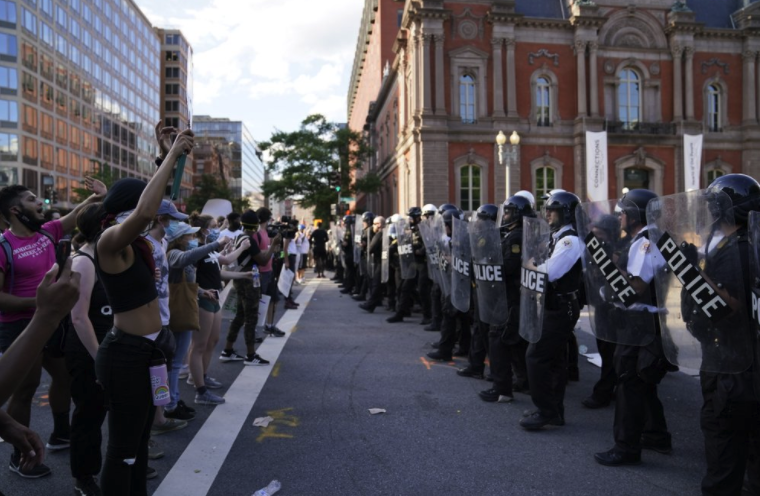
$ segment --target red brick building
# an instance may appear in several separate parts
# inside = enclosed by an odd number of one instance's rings
[[[366,167],[380,175],[386,185],[380,194],[357,198],[360,205],[385,214],[428,203],[454,202],[466,209],[505,199],[506,169],[499,161],[495,137],[501,129],[508,137],[516,130],[521,139],[518,147],[505,146],[505,160],[510,159],[510,192],[527,189],[538,196],[553,188],[563,188],[585,196],[585,131],[607,131],[609,144],[609,197],[618,197],[624,187],[646,187],[662,195],[683,190],[683,134],[704,134],[703,187],[717,174],[740,171],[760,178],[759,80],[760,5],[751,0],[637,0],[405,0],[366,0],[348,100],[349,127],[365,131],[377,153]]]

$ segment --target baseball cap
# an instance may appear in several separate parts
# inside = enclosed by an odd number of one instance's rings
[[[165,229],[166,233],[165,237],[168,242],[171,242],[179,238],[184,235],[197,233],[201,229],[198,227],[193,227],[188,224],[184,223],[180,223],[171,226]]]
[[[174,219],[182,221],[187,219],[188,215],[185,214],[178,211],[174,204],[168,200],[162,200],[161,204],[157,212],[157,215],[168,215]]]

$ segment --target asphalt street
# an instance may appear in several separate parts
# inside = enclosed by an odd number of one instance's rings
[[[512,404],[493,404],[480,401],[476,392],[490,388],[490,382],[456,376],[456,368],[465,366],[464,358],[450,364],[432,363],[424,358],[438,334],[423,331],[418,313],[402,324],[386,324],[389,313],[379,307],[373,315],[362,311],[329,280],[310,279],[297,289],[303,312],[284,319],[286,338],[268,338],[260,350],[280,355],[270,367],[249,367],[244,373],[242,363],[222,364],[214,361],[210,374],[225,384],[226,405],[198,408],[198,415],[185,429],[155,437],[167,456],[151,463],[161,475],[148,483],[151,494],[249,496],[276,478],[283,485],[278,495],[427,495],[450,494],[497,495],[697,495],[704,468],[703,445],[698,422],[701,401],[698,380],[683,373],[670,374],[659,388],[675,447],[671,456],[645,451],[641,466],[618,468],[599,467],[592,454],[611,448],[613,407],[593,411],[581,407],[600,371],[581,357],[581,381],[567,386],[566,426],[526,433],[518,424],[524,410],[533,407],[529,397],[518,393]],[[24,480],[6,470],[0,478],[0,487],[7,496],[32,495],[58,496],[74,494],[68,467],[68,451],[49,453],[46,461],[54,475],[38,480]],[[49,380],[46,375],[34,403],[32,426],[45,440],[53,428],[46,396]],[[579,342],[593,352],[596,347],[584,316],[577,331]],[[192,388],[181,381],[183,399],[192,404]],[[273,421],[266,427],[253,427],[254,419],[270,416]],[[0,444],[0,456],[9,459],[11,447]],[[369,409],[386,409],[386,413],[371,415]]]

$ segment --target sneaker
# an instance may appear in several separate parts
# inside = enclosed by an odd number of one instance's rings
[[[183,400],[179,400],[177,405],[178,409],[180,407],[184,409],[186,411],[190,413],[195,413],[195,409],[191,407],[187,406]]]
[[[509,403],[513,401],[514,397],[511,395],[501,394],[492,388],[493,389],[486,390],[479,393],[480,398],[484,401],[488,402]]]
[[[98,485],[96,477],[88,477],[84,479],[77,479],[75,483],[75,495],[80,496],[102,496],[102,493]]]
[[[9,469],[24,478],[33,479],[40,478],[51,474],[50,468],[41,463],[31,469],[25,470],[20,467],[20,461],[19,463],[20,454],[12,453],[9,465]]]
[[[216,395],[207,390],[204,394],[196,394],[195,399],[195,404],[208,405],[217,405],[225,403],[225,399],[222,397]]]
[[[185,379],[190,376],[189,375],[189,366],[187,365],[182,365],[178,374],[178,378],[181,379]]]
[[[209,389],[219,389],[223,387],[223,384],[215,379],[211,377],[205,375],[204,380],[205,386]]]
[[[159,425],[153,425],[151,428],[151,436],[155,436],[167,433],[172,431],[179,430],[187,426],[187,421],[171,418],[167,418],[163,424]]]
[[[66,435],[66,438],[57,436],[55,433],[52,433],[46,445],[46,448],[51,451],[57,451],[70,448],[70,441]]]
[[[275,326],[270,326],[272,327],[267,327],[264,332],[269,335],[273,337],[281,337],[285,336],[286,333],[281,330]]]
[[[158,446],[156,442],[149,438],[148,449],[148,459],[152,460],[156,460],[164,457],[164,451]]]
[[[229,351],[223,350],[219,358],[219,360],[222,362],[241,361],[245,359],[245,357],[237,354],[234,350],[227,352]]]
[[[168,419],[174,419],[184,421],[189,421],[194,419],[195,417],[194,413],[190,412],[183,408],[178,404],[175,408],[171,410],[167,409],[164,410],[164,416]]]
[[[270,363],[269,361],[262,358],[258,354],[254,353],[253,355],[248,355],[244,362],[245,365],[256,366],[260,366],[269,365]]]
[[[146,479],[149,480],[158,477],[158,473],[156,469],[149,466],[148,465],[146,472]]]

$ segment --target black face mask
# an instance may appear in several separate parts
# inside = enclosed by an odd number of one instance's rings
[[[232,221],[230,224],[230,231],[236,231],[240,230],[242,226],[241,225],[240,221]]]
[[[45,222],[44,219],[39,219],[41,220],[33,219],[34,215],[30,216],[28,210],[22,209],[21,213],[14,214],[19,221],[28,229],[34,232],[39,232]]]

